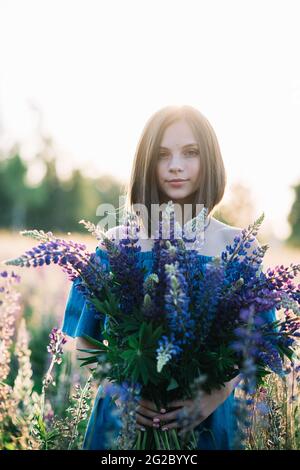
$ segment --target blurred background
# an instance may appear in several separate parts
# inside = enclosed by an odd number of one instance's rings
[[[18,231],[37,228],[84,242],[93,250],[97,243],[78,222],[83,218],[97,224],[96,207],[104,202],[117,206],[129,176],[137,143],[146,121],[159,108],[171,104],[188,104],[197,108],[209,119],[218,137],[227,173],[226,193],[214,217],[231,225],[245,228],[264,212],[265,218],[257,239],[269,245],[264,262],[264,267],[300,262],[300,144],[299,133],[300,111],[300,83],[298,1],[246,1],[152,0],[68,1],[0,0],[1,71],[0,76],[0,260],[16,257],[34,244],[33,240],[23,238]],[[29,328],[35,378],[40,383],[47,355],[45,345],[50,329],[61,324],[70,284],[65,275],[55,266],[26,271],[20,269],[23,310]]]

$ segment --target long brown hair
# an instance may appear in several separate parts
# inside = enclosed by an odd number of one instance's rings
[[[196,204],[204,204],[208,211],[207,216],[221,200],[224,194],[226,183],[226,174],[224,164],[216,135],[211,125],[205,116],[192,106],[185,105],[181,106],[168,106],[161,109],[152,115],[145,125],[138,143],[133,163],[130,179],[126,189],[126,196],[125,207],[127,211],[136,212],[133,207],[136,204],[143,204],[148,210],[148,236],[151,237],[151,204],[160,204],[159,195],[159,190],[156,177],[156,166],[161,142],[165,129],[175,121],[184,120],[189,124],[199,147],[201,163],[201,170],[198,183],[198,188],[195,192],[194,200],[192,204],[193,218],[195,213]]]

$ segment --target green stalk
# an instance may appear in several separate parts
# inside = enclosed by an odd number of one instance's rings
[[[175,429],[172,429],[171,431],[171,435],[175,444],[176,451],[177,450],[181,450],[180,445],[178,439],[177,433]]]
[[[161,445],[158,433],[159,432],[155,429],[153,429],[153,432],[155,440],[157,450],[164,450],[166,449],[161,449]]]
[[[170,438],[169,440],[170,436],[169,431],[167,431],[166,434],[165,434],[168,447],[168,450],[172,450],[170,448]]]
[[[136,450],[142,450],[140,449],[141,445],[141,431],[139,430],[138,429],[137,438]]]
[[[194,444],[194,449],[197,449],[197,442],[194,431],[192,431],[191,434],[192,440]]]
[[[142,441],[141,450],[145,450],[145,448],[147,440],[147,431],[144,431],[143,437]]]
[[[168,438],[168,431],[163,431],[159,434],[161,434],[161,438],[164,443],[166,450],[171,450],[170,447],[169,441]]]

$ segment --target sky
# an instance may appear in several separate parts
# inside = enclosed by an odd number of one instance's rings
[[[0,0],[0,148],[4,151],[17,141],[22,145],[22,156],[31,161],[39,150],[38,130],[52,137],[59,152],[59,172],[67,174],[73,167],[80,167],[89,175],[111,174],[125,182],[129,177],[135,151],[143,127],[152,114],[164,106],[188,104],[197,108],[208,118],[217,135],[226,169],[228,182],[224,200],[231,185],[237,182],[247,185],[255,202],[255,213],[258,217],[264,210],[266,222],[280,239],[286,237],[290,231],[287,219],[294,196],[292,186],[300,182],[300,144],[299,133],[300,111],[300,70],[299,53],[300,37],[298,1],[192,0],[111,0],[107,1],[77,0]]]

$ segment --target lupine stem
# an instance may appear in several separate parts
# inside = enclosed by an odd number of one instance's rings
[[[180,445],[178,439],[177,433],[175,429],[172,429],[171,432],[171,434],[173,438],[175,444],[176,450],[180,450]]]
[[[194,445],[194,449],[197,449],[197,442],[194,431],[193,432],[192,430],[191,435]]]
[[[141,450],[141,430],[138,430],[137,435],[136,451],[137,450]]]
[[[141,449],[144,450],[145,450],[147,439],[147,431],[145,431],[143,435],[143,437]]]
[[[168,431],[162,431],[161,433],[161,437],[163,441],[166,448],[166,450],[171,450],[170,447],[169,441],[168,438]]]
[[[161,449],[161,443],[159,438],[158,431],[155,429],[153,429],[153,432],[155,440],[156,446],[158,450],[163,450],[165,449]]]
[[[44,383],[42,388],[41,399],[40,404],[41,402],[41,407],[40,411],[41,413],[41,418],[44,419],[44,413],[45,399],[46,387],[47,389],[49,384],[47,382],[51,377],[51,373],[54,366],[56,362],[56,356],[53,356],[48,370],[45,376]]]

